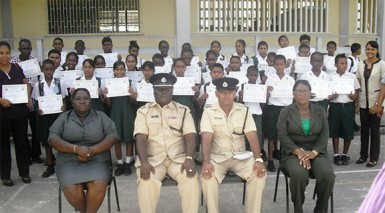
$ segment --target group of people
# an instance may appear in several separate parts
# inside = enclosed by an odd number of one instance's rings
[[[356,43],[351,45],[352,55],[347,57],[343,54],[334,56],[337,45],[333,40],[327,44],[327,56],[310,48],[310,35],[301,36],[297,57],[309,57],[311,67],[305,72],[295,72],[299,65],[296,58],[286,58],[283,54],[290,48],[288,38],[283,35],[277,40],[281,49],[276,53],[268,51],[268,44],[263,41],[258,43],[256,56],[248,57],[245,52],[246,44],[241,38],[235,42],[235,53],[228,59],[220,53],[221,45],[219,41],[213,41],[203,62],[196,58],[189,43],[184,44],[179,58],[173,59],[168,54],[168,41],[159,41],[159,53],[154,54],[150,62],[139,57],[139,45],[134,41],[130,42],[129,53],[123,62],[120,53],[112,66],[114,78],[126,78],[130,85],[127,89],[129,96],[109,97],[109,91],[103,79],[95,76],[95,69],[107,67],[106,59],[100,54],[93,59],[84,59],[85,42],[80,40],[75,43],[75,52],[66,53],[65,62],[61,61],[64,44],[62,38],[56,38],[46,60],[41,63],[42,76],[26,79],[18,62],[34,59],[31,55],[32,46],[30,40],[24,39],[19,42],[20,56],[10,60],[10,44],[0,41],[0,85],[17,84],[27,84],[30,98],[27,104],[13,104],[5,98],[0,98],[1,110],[1,182],[7,186],[15,185],[11,179],[10,139],[12,135],[15,146],[19,175],[24,183],[30,183],[29,166],[31,162],[42,163],[40,141],[46,149],[47,168],[42,177],[48,177],[55,173],[67,199],[74,208],[82,212],[95,212],[101,205],[111,173],[110,148],[114,146],[118,164],[115,172],[115,176],[131,174],[131,166],[135,165],[138,179],[138,197],[141,212],[155,212],[160,193],[161,184],[166,175],[178,182],[183,212],[198,212],[200,185],[209,211],[218,212],[218,186],[229,171],[246,180],[247,186],[246,212],[259,212],[267,170],[271,172],[276,171],[273,158],[279,159],[280,166],[290,175],[290,189],[295,212],[303,212],[304,193],[310,176],[317,178],[316,192],[318,199],[314,212],[327,212],[328,200],[333,191],[335,175],[326,148],[330,137],[333,143],[335,165],[349,165],[348,149],[354,135],[355,113],[360,113],[361,127],[361,152],[357,164],[367,163],[368,167],[376,166],[379,156],[379,126],[382,114],[381,106],[385,95],[385,62],[379,58],[377,41],[369,41],[365,47],[367,59],[360,62],[361,46]],[[75,80],[95,80],[98,84],[98,97],[91,98],[90,91],[60,82],[60,72],[67,70],[76,70],[80,63],[83,75]],[[351,81],[353,89],[350,94],[332,94],[320,97],[312,91],[319,81],[337,81],[342,79]],[[191,87],[194,95],[173,95],[174,86],[178,79],[186,76],[186,69],[200,69],[202,80]],[[58,95],[63,99],[62,113],[46,114],[39,108],[38,97]],[[245,87],[249,84],[266,85],[266,103],[244,101]],[[292,85],[292,96],[279,97],[274,91],[279,83]],[[140,87],[152,87],[153,101],[139,101]],[[103,54],[113,53],[111,38],[107,37],[102,39]],[[127,77],[129,72],[141,73],[143,79],[136,81]],[[32,131],[31,146],[28,141],[27,132],[28,118]],[[339,154],[339,137],[344,140],[343,153]],[[195,159],[202,163],[200,174],[196,170]],[[247,81],[237,77],[236,72],[242,72]],[[268,139],[268,153],[264,149],[264,138]],[[121,145],[126,149],[124,159]],[[56,158],[51,149],[57,149]],[[134,143],[137,156],[134,160]],[[82,190],[87,186],[87,194]]]

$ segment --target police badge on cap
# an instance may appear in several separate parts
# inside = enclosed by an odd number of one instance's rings
[[[170,86],[170,87],[174,85],[176,83],[177,79],[174,75],[167,73],[157,73],[159,74],[155,74],[149,79],[150,83],[152,83],[154,87],[159,87],[163,86],[165,87]]]
[[[234,78],[228,77],[224,77],[226,78],[221,78],[213,80],[212,83],[216,86],[216,90],[237,90],[237,85],[239,82],[240,81]]]

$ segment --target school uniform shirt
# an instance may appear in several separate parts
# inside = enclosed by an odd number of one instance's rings
[[[144,106],[138,109],[135,121],[134,137],[138,134],[143,134],[148,136],[147,141],[147,150],[148,162],[155,167],[161,164],[168,157],[173,161],[179,163],[185,162],[186,150],[184,135],[192,133],[196,134],[194,122],[189,109],[185,106],[173,101],[170,102],[170,103],[162,107],[157,102],[148,103]],[[140,160],[137,160],[135,166],[140,167]]]
[[[100,89],[104,90],[105,86],[105,84],[104,79],[101,79],[100,85]],[[93,81],[91,80],[95,81],[99,81],[97,80],[95,75],[93,75],[93,77],[89,80]],[[86,80],[85,76],[84,75],[78,80]],[[71,88],[74,88],[75,87],[75,83],[76,79],[71,86]]]
[[[330,81],[332,80],[330,76],[327,72],[321,71],[319,76],[317,76],[312,72],[314,71],[309,71],[302,74],[299,79],[303,80],[307,80],[312,87],[313,83],[312,81],[319,80]],[[313,102],[316,102],[326,100],[323,98],[318,98],[316,97],[310,100]]]
[[[59,66],[59,67],[55,69],[53,76],[53,78],[60,78],[61,71],[64,71],[62,67],[63,66]],[[41,78],[44,79],[44,74],[43,75],[42,73]]]
[[[249,111],[254,115],[262,115],[262,110],[260,104],[261,103],[249,102],[244,102],[243,104],[248,107],[249,107]],[[237,95],[239,98],[239,93],[241,90],[242,92],[244,87],[243,85],[245,84],[241,85],[239,89],[238,90]],[[247,84],[249,83],[244,83]]]
[[[358,57],[350,56],[349,56],[347,60],[347,71],[352,73],[355,74],[357,72],[358,66],[360,62],[360,58],[357,56]]]
[[[142,58],[138,57],[137,60],[137,65],[136,66],[139,71],[146,60]]]
[[[217,59],[217,63],[219,63],[223,65],[223,67],[227,67],[228,65],[228,61],[226,57],[227,56],[221,55],[219,55]]]
[[[258,59],[258,64],[263,64],[267,65],[268,64],[267,59],[267,55],[264,60],[260,55],[256,55],[257,61]]]
[[[268,100],[268,105],[281,106],[286,106],[290,105],[293,101],[293,99],[292,97],[288,98],[270,97]],[[281,80],[277,74],[274,74],[267,78],[265,85],[270,86],[272,86],[273,81],[283,81],[283,80],[287,81],[292,81],[294,85],[294,79],[290,76],[285,74]],[[270,94],[271,96],[271,91]]]
[[[356,76],[352,73],[348,72],[345,71],[345,73],[341,75],[336,72],[331,74],[330,75],[330,76],[332,80],[347,79],[354,79],[354,90],[360,89],[360,85],[358,81]],[[354,101],[350,99],[348,94],[338,94],[337,98],[329,100],[331,101],[329,102],[336,103],[347,103],[352,102]]]
[[[241,61],[241,64],[254,64],[252,59],[244,54],[242,55],[244,56],[240,57]],[[240,56],[236,53],[234,53],[233,56]]]
[[[171,67],[173,65],[174,61],[172,57],[168,56],[164,58],[165,63],[165,67],[167,65]]]
[[[31,97],[36,100],[37,100],[38,97],[40,97],[39,84],[42,83],[43,85],[43,92],[44,96],[51,96],[56,95],[59,93],[59,89],[56,85],[54,81],[54,79],[53,78],[50,86],[49,86],[46,81],[47,80],[43,79],[36,83],[35,84],[32,91]],[[60,93],[63,99],[67,94],[67,90],[63,83],[59,83],[61,84],[60,87]]]
[[[228,115],[224,112],[218,102],[210,107],[206,108],[203,113],[200,125],[201,132],[207,132],[212,133],[211,150],[210,159],[217,163],[221,163],[233,157],[234,155],[243,153],[246,151],[245,144],[245,139],[244,135],[252,131],[256,131],[256,127],[250,111],[247,113],[247,107],[238,103],[234,103]]]

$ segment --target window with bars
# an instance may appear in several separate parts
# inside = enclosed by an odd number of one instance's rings
[[[327,32],[327,21],[328,17],[327,13],[329,0],[199,0],[199,32],[263,32],[315,32],[322,33]]]
[[[109,33],[131,33],[140,32],[140,15],[139,0],[48,0],[48,27],[49,34],[76,34]]]
[[[377,32],[377,9],[378,5],[377,4],[377,0],[357,0],[357,25],[356,32],[359,33],[369,33],[376,34]]]

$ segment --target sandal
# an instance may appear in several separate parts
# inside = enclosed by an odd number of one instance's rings
[[[31,178],[29,177],[22,177],[22,181],[25,183],[31,183]]]
[[[367,163],[366,167],[372,167],[376,166],[377,162],[375,161],[371,161]]]
[[[356,162],[356,164],[362,164],[367,161],[361,158],[359,158]]]
[[[6,179],[2,180],[3,185],[8,186],[13,186],[14,184],[12,180],[10,179]]]

